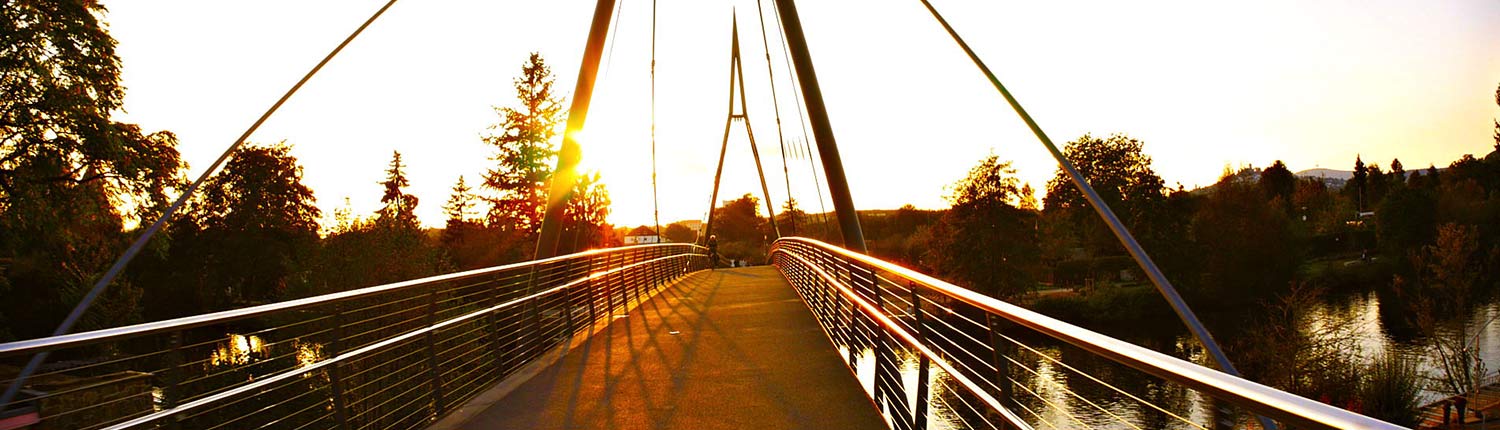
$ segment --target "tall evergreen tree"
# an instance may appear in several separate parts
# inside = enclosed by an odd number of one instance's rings
[[[486,198],[492,205],[486,218],[487,225],[507,231],[518,232],[528,237],[539,231],[546,204],[548,188],[556,153],[553,140],[557,135],[557,127],[563,119],[562,101],[553,91],[554,80],[549,67],[538,53],[532,53],[522,67],[522,74],[514,82],[518,105],[495,108],[501,121],[490,128],[494,133],[484,138],[485,143],[493,147],[496,153],[490,158],[498,164],[486,172],[483,186],[492,193]]]
[[[1365,199],[1367,191],[1367,184],[1368,170],[1365,164],[1359,155],[1357,155],[1352,177],[1345,190],[1348,193],[1352,193],[1356,203],[1357,210],[1364,211],[1366,206]]]
[[[417,228],[419,224],[414,212],[418,202],[418,197],[405,193],[404,189],[410,185],[405,173],[405,167],[399,152],[393,151],[393,158],[386,172],[386,179],[381,183],[384,189],[381,201],[384,205],[378,214],[378,222],[390,223],[407,228]]]

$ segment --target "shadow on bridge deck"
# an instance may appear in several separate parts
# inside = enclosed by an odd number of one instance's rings
[[[496,402],[459,423],[446,420],[437,427],[468,429],[699,429],[726,428],[789,429],[885,429],[885,424],[800,299],[772,266],[703,272],[687,277],[608,326]]]

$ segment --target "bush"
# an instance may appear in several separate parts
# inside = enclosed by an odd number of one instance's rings
[[[1405,427],[1413,427],[1419,423],[1421,415],[1419,411],[1419,396],[1421,389],[1420,375],[1415,362],[1392,352],[1388,352],[1383,355],[1375,358],[1368,364],[1365,377],[1359,393],[1359,399],[1363,407],[1361,412],[1366,415]]]

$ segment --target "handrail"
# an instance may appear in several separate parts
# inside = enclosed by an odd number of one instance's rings
[[[898,325],[875,306],[860,296],[849,287],[838,281],[835,277],[802,256],[783,251],[782,254],[799,261],[817,274],[820,278],[834,286],[845,297],[858,305],[861,310],[899,338],[935,363],[966,388],[977,395],[987,404],[1001,413],[1014,427],[1031,430],[1031,426],[1012,412],[1001,405],[999,401],[990,395],[941,356],[925,345],[913,335]],[[772,254],[777,253],[773,248]]]
[[[434,276],[286,301],[127,326],[76,333],[66,335],[0,343],[0,357],[80,346],[111,340],[134,337],[193,328],[256,317],[273,313],[302,309],[324,304],[380,294],[433,283],[468,279],[489,274],[604,253],[651,247],[675,247],[684,246],[704,250],[708,249],[697,245],[682,243],[665,243],[594,249],[561,256]]]
[[[796,255],[795,250],[788,250],[788,244],[800,244],[828,252],[840,258],[894,275],[971,306],[1110,360],[1244,407],[1298,427],[1333,429],[1398,429],[1402,427],[1249,381],[1079,327],[946,282],[901,266],[809,238],[792,237],[776,240],[770,252],[773,256],[777,254]]]
[[[491,313],[561,291],[605,276],[637,267],[666,260],[694,256],[698,254],[676,254],[636,263],[600,272],[591,273],[564,284],[496,305],[446,320],[405,333],[329,358],[300,367],[287,370],[277,374],[259,378],[248,384],[243,385],[172,408],[159,411],[108,427],[103,430],[122,430],[149,423],[220,401],[267,387],[287,379],[312,372],[327,366],[354,359],[389,346]]]

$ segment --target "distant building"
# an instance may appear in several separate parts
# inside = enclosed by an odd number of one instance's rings
[[[652,244],[665,242],[658,236],[653,228],[646,226],[641,226],[631,230],[623,236],[623,241],[624,245]]]

